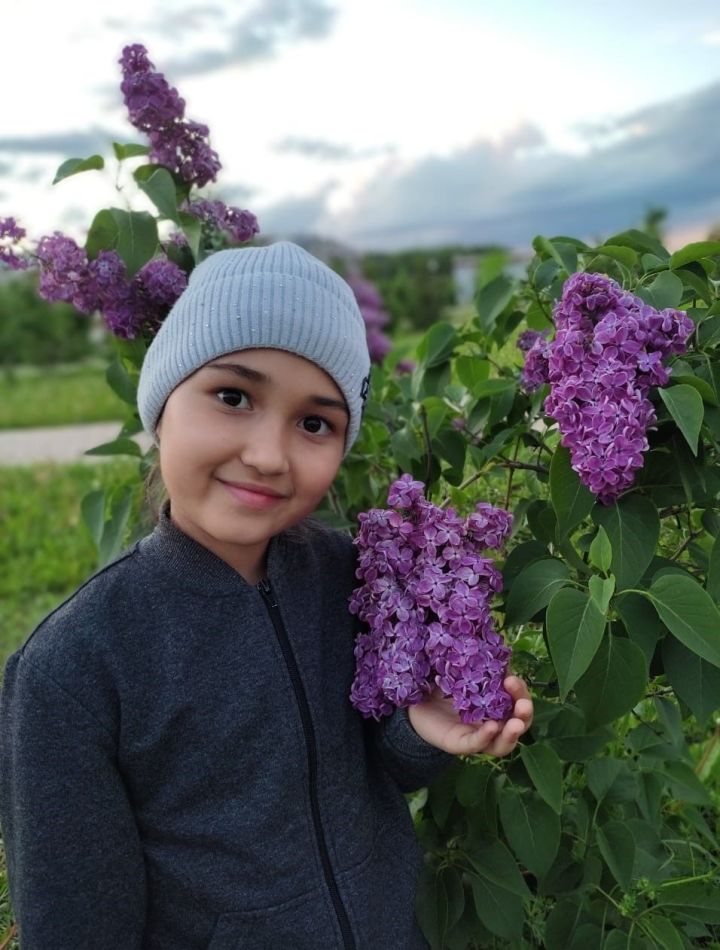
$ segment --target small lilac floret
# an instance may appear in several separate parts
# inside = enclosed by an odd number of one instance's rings
[[[462,722],[508,718],[513,700],[502,686],[511,652],[496,631],[491,611],[491,598],[502,589],[502,577],[491,558],[483,556],[485,549],[501,549],[511,529],[512,517],[505,511],[481,502],[466,520],[452,508],[442,509],[425,499],[423,483],[405,474],[391,485],[387,503],[395,510],[375,509],[359,514],[359,531],[355,542],[359,551],[356,576],[364,582],[350,597],[349,607],[369,628],[358,636],[355,647],[356,673],[351,690],[351,703],[366,717],[379,718],[397,708],[419,703],[437,686],[451,698]]]

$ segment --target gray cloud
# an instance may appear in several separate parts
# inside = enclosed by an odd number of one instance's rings
[[[157,33],[179,42],[189,35],[192,36],[205,27],[223,21],[226,15],[220,6],[202,6],[196,5],[180,8],[176,4],[171,13],[166,7],[161,16],[137,25],[136,29],[139,35],[145,35],[150,32]],[[107,17],[103,26],[126,35],[128,28],[127,20],[117,17]]]
[[[608,124],[603,132],[607,144],[580,156],[552,152],[531,127],[519,131],[498,145],[480,140],[448,157],[427,157],[408,169],[395,170],[391,161],[385,164],[357,198],[353,211],[331,218],[332,230],[365,247],[396,247],[416,243],[454,242],[479,243],[500,241],[513,245],[527,245],[535,233],[568,234],[589,239],[637,224],[649,206],[668,207],[672,226],[711,220],[720,205],[720,185],[717,172],[720,161],[720,82],[681,98],[636,111]]]
[[[261,0],[242,16],[223,25],[222,33],[223,41],[204,46],[186,55],[179,56],[165,64],[167,74],[176,78],[210,72],[230,65],[253,62],[274,58],[288,44],[307,39],[315,40],[324,38],[330,34],[337,11],[322,0]],[[156,26],[158,31],[165,32],[164,20]]]
[[[86,132],[76,131],[58,133],[45,135],[29,136],[0,137],[0,152],[5,152],[29,154],[59,154],[69,157],[86,157],[94,153],[104,153],[113,137],[112,133],[104,129],[92,128]]]
[[[336,185],[336,181],[328,181],[312,195],[287,199],[264,208],[252,209],[256,213],[263,236],[272,235],[279,238],[302,234],[320,233],[321,223],[326,211],[327,198]]]
[[[393,146],[382,146],[365,149],[354,149],[349,146],[318,139],[306,139],[299,137],[287,137],[274,144],[273,149],[280,153],[296,154],[322,161],[352,161],[384,154],[391,154],[394,150]]]

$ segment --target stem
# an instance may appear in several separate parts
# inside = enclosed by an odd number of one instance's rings
[[[512,462],[507,464],[509,469],[507,486],[504,505],[505,511],[509,510],[510,499],[515,468],[517,464],[517,457],[520,445],[520,438],[518,438],[515,445]]]
[[[700,775],[704,767],[708,761],[715,748],[720,742],[720,726],[717,725],[713,735],[708,742],[704,752],[694,771],[696,774]]]
[[[514,459],[511,460],[505,459],[504,455],[499,457],[502,459],[502,467],[505,467],[511,470],[527,470],[537,472],[543,474],[548,474],[549,470],[547,466],[531,463],[519,462]]]
[[[480,469],[457,487],[457,491],[462,491],[485,474],[485,469]],[[447,496],[438,507],[442,509],[446,508],[450,502],[450,496]]]
[[[427,463],[425,481],[426,487],[428,484],[430,479],[432,462],[432,453],[430,437],[429,433],[426,407],[422,404],[420,407],[420,411],[423,427],[423,432],[427,455]]]
[[[686,549],[703,531],[691,531],[690,535],[684,541],[673,555],[671,555],[670,560],[676,560]]]

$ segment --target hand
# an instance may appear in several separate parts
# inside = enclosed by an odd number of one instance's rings
[[[513,675],[506,678],[503,685],[514,701],[512,716],[503,722],[489,721],[465,724],[460,721],[458,712],[454,709],[451,698],[444,697],[438,686],[421,702],[408,708],[408,716],[413,729],[427,742],[449,753],[468,755],[483,753],[495,756],[505,756],[514,749],[523,733],[531,726],[533,715],[533,705],[525,681]]]

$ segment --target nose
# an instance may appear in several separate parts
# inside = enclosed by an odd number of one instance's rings
[[[289,462],[282,432],[279,425],[274,426],[266,422],[261,429],[254,427],[245,432],[246,437],[239,451],[239,457],[244,466],[254,469],[265,476],[285,474],[289,471]]]

